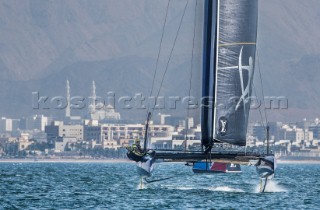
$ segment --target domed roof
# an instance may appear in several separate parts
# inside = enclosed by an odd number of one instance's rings
[[[110,104],[106,106],[106,109],[114,109],[114,107]]]

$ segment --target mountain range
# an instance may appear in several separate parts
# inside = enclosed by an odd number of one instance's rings
[[[89,102],[92,80],[96,82],[98,95],[105,98],[110,91],[115,93],[117,99],[124,96],[134,97],[138,92],[147,97],[152,89],[153,77],[155,80],[152,95],[172,96],[188,97],[190,81],[192,85],[191,95],[200,96],[203,1],[190,0],[178,31],[186,0],[170,2],[166,24],[163,28],[168,1],[162,0],[67,0],[27,0],[23,1],[3,0],[0,3],[0,85],[0,115],[15,118],[36,114],[63,116],[64,110],[54,110],[34,109],[33,92],[38,92],[40,96],[56,97],[66,95],[66,79],[70,81],[72,96],[83,96]],[[320,30],[318,26],[320,21],[320,2],[316,0],[259,0],[258,55],[256,65],[255,81],[256,91],[261,94],[262,87],[265,96],[282,96],[288,99],[288,109],[279,109],[268,110],[269,120],[290,121],[319,117],[320,90],[318,83],[320,79]],[[136,109],[124,110],[121,104],[115,107],[122,115],[122,119],[144,119],[146,110]],[[157,110],[161,112],[184,116],[186,112],[180,102],[176,110]],[[154,78],[161,37],[164,31],[157,71]],[[88,112],[86,108],[82,110],[73,111],[74,114],[84,115]],[[253,110],[252,120],[259,120],[259,112]],[[167,69],[166,68],[170,52],[175,42],[175,47]],[[191,68],[192,50],[194,54],[194,61]],[[163,84],[161,90],[159,88],[163,78]],[[191,113],[196,117],[198,111]],[[193,37],[196,43],[193,48]],[[262,80],[261,86],[260,73]]]

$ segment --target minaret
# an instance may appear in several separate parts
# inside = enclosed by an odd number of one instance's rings
[[[92,107],[91,112],[94,113],[95,113],[96,105],[96,88],[95,81],[93,81],[92,84]]]
[[[67,99],[66,115],[66,118],[70,118],[71,114],[70,107],[71,100],[70,99],[70,89],[69,80],[67,80],[66,83]]]

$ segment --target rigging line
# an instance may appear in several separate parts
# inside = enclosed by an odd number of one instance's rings
[[[264,122],[263,116],[261,110],[261,106],[260,104],[258,109],[260,114],[261,120],[261,122],[265,130],[266,130],[266,126]],[[256,88],[254,84],[255,83],[252,83],[255,95],[257,98],[258,99],[259,98],[257,94]]]
[[[167,21],[168,14],[170,3],[171,0],[168,0],[167,7],[166,5],[166,10],[165,19],[163,24],[161,37],[159,47],[156,63],[156,65],[154,71],[153,78],[152,82],[151,89],[149,97],[151,97],[153,93],[155,78],[157,74],[157,72],[159,61],[160,56],[162,47],[163,40],[165,29],[165,28]],[[147,115],[147,124],[152,116],[151,112],[149,115],[150,105],[148,102]],[[148,131],[146,129],[145,142],[146,143],[147,136],[146,136]],[[148,127],[148,125],[145,126]],[[145,146],[144,146],[145,148],[147,147]]]
[[[179,26],[176,34],[172,48],[170,52],[169,58],[167,63],[166,66],[165,71],[162,78],[158,92],[155,99],[155,107],[157,104],[157,102],[160,92],[161,91],[165,76],[168,70],[168,69],[172,56],[177,40],[182,24],[184,16],[185,16],[186,11],[189,1],[190,0],[188,0],[184,8],[183,14],[181,18]],[[153,111],[151,112],[154,112],[154,108]]]
[[[157,57],[156,64],[153,77],[152,84],[152,88],[150,92],[150,95],[151,97],[153,92],[155,79],[157,72],[159,61],[160,56],[162,47],[163,40],[165,29],[166,24],[167,20],[169,7],[170,3],[171,0],[168,0],[168,3],[166,9],[166,13],[165,18],[162,29],[162,34],[161,36],[159,48]]]
[[[159,61],[161,53],[162,45],[164,36],[165,28],[167,21],[169,8],[171,0],[168,0],[167,6],[166,9],[165,19],[163,24],[161,37],[159,47],[156,63],[153,76],[152,84],[150,93],[149,97],[151,97],[153,93],[155,80],[157,73]],[[150,109],[150,105],[148,102],[147,115],[147,117]]]
[[[194,22],[193,39],[192,49],[191,60],[190,73],[189,88],[188,95],[190,101],[191,93],[192,82],[193,74],[194,56],[195,41],[196,31],[196,25],[197,9],[198,1],[196,0],[195,10],[194,13],[195,13],[194,18]],[[187,149],[187,140],[188,130],[189,128],[188,121],[190,113],[189,106],[187,108],[187,120],[186,125],[185,142],[185,152]]]
[[[263,88],[262,75],[261,73],[260,62],[258,49],[257,47],[256,53],[257,51],[257,56],[258,66],[259,74],[261,86],[262,95],[263,99],[263,105],[266,123],[266,127],[268,125],[268,121],[266,109],[265,102],[264,87]]]

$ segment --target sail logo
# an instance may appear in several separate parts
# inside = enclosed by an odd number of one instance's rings
[[[237,111],[240,106],[241,102],[243,102],[244,106],[244,112],[246,109],[246,105],[250,100],[250,89],[253,77],[253,72],[254,74],[253,67],[253,58],[251,57],[249,57],[249,66],[243,66],[242,63],[242,58],[243,46],[242,46],[239,57],[239,63],[238,68],[240,77],[241,87],[242,94],[235,108],[235,111]],[[248,71],[248,81],[246,87],[243,86],[245,86],[243,76],[244,69]]]
[[[235,168],[237,166],[235,164],[231,163],[230,166],[230,168]]]
[[[219,135],[224,136],[227,134],[228,125],[228,121],[226,117],[221,117],[219,120],[219,128],[218,132],[219,130]]]
[[[246,105],[251,101],[250,98],[250,88],[252,83],[254,70],[254,65],[253,58],[250,56],[248,60],[249,65],[243,65],[243,46],[242,46],[239,54],[238,65],[236,66],[227,67],[219,68],[219,70],[234,70],[239,71],[239,76],[241,88],[241,94],[240,98],[236,98],[238,99],[235,106],[234,110],[237,111],[241,106],[242,103],[243,105],[243,109],[246,116],[246,110],[248,106]],[[245,74],[245,70],[247,73],[247,78],[246,80],[244,76]]]

